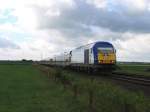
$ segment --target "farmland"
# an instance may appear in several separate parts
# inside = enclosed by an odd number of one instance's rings
[[[150,64],[135,64],[129,63],[131,64],[118,64],[118,65],[120,69],[116,70],[119,72],[123,72],[128,73],[134,75],[138,75],[136,76],[141,75],[150,77]]]
[[[51,111],[55,112],[64,111],[64,112],[68,110],[67,107],[66,97],[69,96],[69,93],[63,94],[62,89],[62,88],[55,84],[50,82],[49,80],[36,69],[31,66],[33,65],[0,65],[0,112],[45,112],[50,110]]]
[[[6,64],[1,64],[0,67],[0,106],[0,112],[58,112],[88,112],[92,111],[99,112],[119,112],[123,111],[127,112],[131,111],[142,112],[148,112],[150,106],[150,102],[149,98],[146,98],[142,93],[138,93],[130,92],[123,90],[115,85],[114,85],[109,82],[101,81],[101,83],[94,81],[87,77],[87,78],[83,77],[79,75],[75,75],[79,73],[73,73],[69,71],[65,71],[36,65],[36,66],[29,64],[12,64],[14,65]],[[65,83],[67,79],[70,83]]]

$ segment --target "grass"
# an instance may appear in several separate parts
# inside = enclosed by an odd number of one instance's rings
[[[61,85],[53,83],[46,77],[35,68],[31,65],[0,65],[0,112],[70,112],[68,108],[70,102],[66,101],[70,96],[70,92],[66,91],[64,91]]]
[[[139,65],[141,64],[119,64],[118,67],[119,65],[120,69],[116,71],[123,72],[124,72],[135,75],[135,74],[138,75],[150,76],[150,65],[148,64],[143,65],[145,64],[141,65],[143,64]]]
[[[93,97],[92,95],[93,100],[92,104],[94,104],[93,107],[95,110],[91,112],[128,112],[132,111],[141,112],[148,112],[150,107],[150,100],[140,93],[132,93],[123,90],[116,86],[109,83],[103,81],[100,83],[97,82],[91,83],[91,79],[89,78],[80,77],[80,75],[76,76],[77,73],[73,73],[68,71],[55,72],[57,71],[57,69],[51,68],[41,68],[43,72],[39,71],[36,67],[29,64],[21,64],[23,65],[14,64],[12,65],[7,64],[3,65],[0,65],[0,112],[90,112],[88,98],[89,100],[89,92],[93,90]],[[58,80],[53,80],[53,78],[48,75],[56,75],[60,77],[59,75],[65,75],[66,79],[72,81],[72,83],[77,84],[78,94],[77,98],[74,97],[72,86],[68,86],[64,89],[63,84]]]
[[[14,61],[4,60],[6,61],[0,60],[0,65],[14,65],[18,64],[16,65],[20,64],[21,65],[32,64],[32,61],[31,60],[27,61]]]

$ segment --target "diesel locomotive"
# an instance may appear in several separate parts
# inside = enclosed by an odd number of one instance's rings
[[[113,69],[115,68],[116,60],[116,51],[114,47],[111,43],[102,41],[97,41],[99,42],[96,42],[81,46],[77,48],[72,50],[73,51],[63,53],[59,55],[55,56],[49,60],[48,64],[55,66],[67,67],[79,69],[91,70],[95,69],[100,70],[104,70]]]

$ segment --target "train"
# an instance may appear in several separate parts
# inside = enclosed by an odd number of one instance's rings
[[[112,44],[108,42],[102,41],[98,41],[93,43],[92,43],[81,46],[72,50],[68,52],[61,53],[60,55],[57,55],[53,57],[46,63],[43,63],[53,66],[58,66],[62,67],[71,68],[79,70],[93,71],[94,70],[113,70],[115,69],[116,61],[116,50]]]

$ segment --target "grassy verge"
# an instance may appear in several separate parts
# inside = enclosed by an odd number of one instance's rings
[[[54,80],[58,83],[61,83],[63,84],[61,85],[67,85],[64,89],[72,92],[73,97],[72,101],[76,101],[75,105],[73,105],[75,111],[79,110],[83,112],[145,112],[149,111],[150,105],[150,99],[147,99],[143,94],[139,92],[139,93],[130,92],[123,90],[120,88],[115,86],[110,83],[103,81],[100,82],[95,80],[92,78],[88,77],[86,78],[71,72],[65,71],[60,71],[59,69],[49,68],[43,68],[43,69],[50,79],[56,79]],[[65,80],[70,83],[63,83],[64,81]],[[64,78],[61,77],[66,77],[64,80]],[[59,76],[58,74],[59,72]]]

